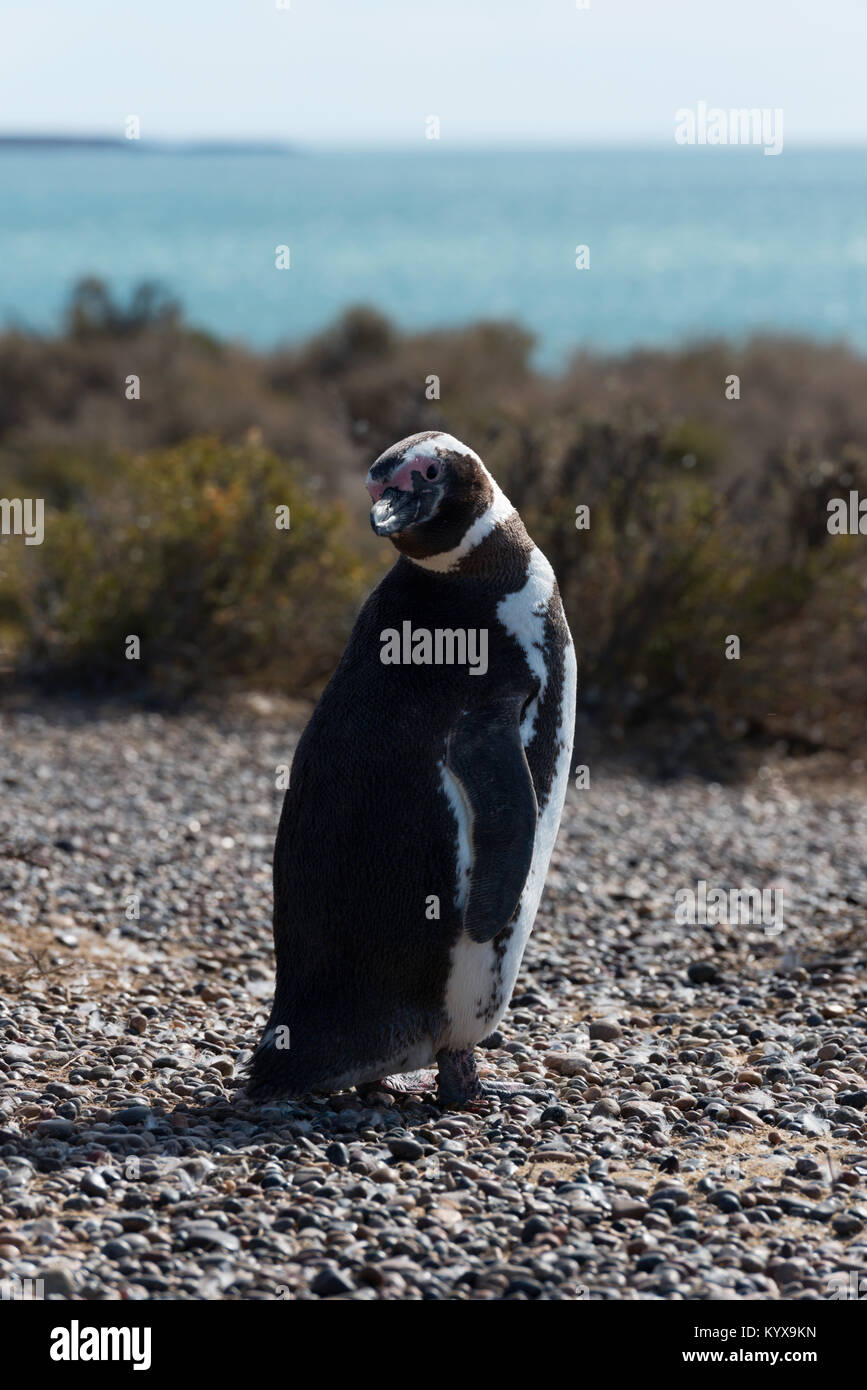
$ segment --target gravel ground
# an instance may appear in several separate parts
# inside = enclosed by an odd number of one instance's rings
[[[618,769],[593,768],[589,789],[571,790],[545,897],[509,1014],[483,1054],[483,1074],[527,1078],[551,1090],[550,1104],[514,1100],[443,1115],[433,1105],[346,1093],[285,1106],[252,1107],[243,1097],[243,1069],[271,1001],[270,856],[280,803],[274,770],[289,759],[302,710],[254,697],[207,715],[7,707],[0,717],[0,1281],[42,1279],[46,1297],[94,1299],[829,1299],[867,1294],[867,987],[865,983],[865,800],[863,778],[843,780],[818,759],[762,766],[747,785],[655,784]],[[704,879],[711,887],[781,888],[786,925],[676,925],[675,893]]]

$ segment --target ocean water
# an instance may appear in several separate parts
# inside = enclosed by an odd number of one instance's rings
[[[846,339],[867,351],[867,150],[810,150],[765,157],[759,148],[677,147],[667,150],[461,152],[427,141],[419,151],[395,153],[170,153],[127,151],[0,149],[0,320],[44,330],[56,327],[73,281],[95,273],[123,293],[143,278],[158,279],[181,300],[189,320],[213,332],[261,346],[303,339],[352,303],[373,303],[406,328],[452,325],[489,317],[518,319],[537,335],[537,363],[552,368],[581,346],[613,350],[770,330]],[[291,269],[275,269],[275,247],[290,246]],[[590,269],[575,269],[575,247],[590,247]]]

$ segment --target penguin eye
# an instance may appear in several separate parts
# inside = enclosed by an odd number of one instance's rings
[[[440,470],[438,464],[432,463],[426,468],[425,475],[427,479],[432,480],[438,476]]]

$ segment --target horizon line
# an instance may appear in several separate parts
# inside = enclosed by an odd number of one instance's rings
[[[36,149],[43,147],[113,152],[129,148],[135,153],[270,153],[291,155],[329,153],[405,153],[429,146],[454,152],[479,153],[500,153],[562,151],[613,151],[709,149],[714,151],[752,149],[753,145],[683,146],[662,137],[597,137],[584,139],[572,137],[514,137],[508,140],[480,141],[471,138],[447,141],[419,139],[395,142],[374,140],[358,142],[337,140],[309,141],[263,136],[158,136],[145,139],[130,139],[122,135],[95,132],[21,131],[0,129],[0,148]],[[831,137],[821,136],[787,139],[786,148],[790,150],[867,151],[867,135],[849,137]]]

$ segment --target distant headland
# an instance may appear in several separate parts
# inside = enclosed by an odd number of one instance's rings
[[[41,133],[0,133],[0,150],[22,150],[110,152],[125,151],[181,155],[272,154],[298,155],[299,150],[289,144],[277,141],[179,140],[146,140],[126,138],[122,136],[76,135]]]

